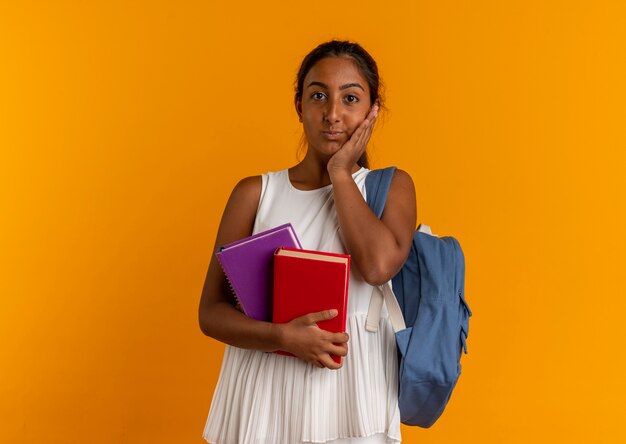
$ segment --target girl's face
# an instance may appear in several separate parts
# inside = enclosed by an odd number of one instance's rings
[[[329,57],[321,60],[314,65],[305,76],[301,101],[296,103],[296,107],[303,123],[304,131],[309,144],[309,150],[313,150],[326,159],[333,155],[350,137],[367,115],[371,107],[369,86],[356,64],[350,57]]]

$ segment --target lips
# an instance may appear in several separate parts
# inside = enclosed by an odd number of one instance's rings
[[[336,140],[340,138],[343,134],[343,132],[335,131],[322,131],[323,136],[327,139],[330,140]]]

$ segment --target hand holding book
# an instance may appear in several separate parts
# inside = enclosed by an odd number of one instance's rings
[[[350,263],[350,256],[341,254],[317,251],[287,248],[279,248],[274,255],[274,278],[273,323],[285,323],[298,319],[299,323],[308,324],[311,334],[318,328],[327,332],[318,335],[306,346],[313,347],[313,354],[319,355],[322,341],[336,341],[336,348],[327,347],[326,351],[338,365],[342,358],[347,337],[345,333]],[[331,310],[336,310],[337,315],[331,315]],[[311,362],[310,354],[307,360]]]
[[[329,332],[318,327],[317,323],[331,320],[337,317],[338,311],[333,309],[304,315],[282,325],[284,333],[283,349],[291,354],[320,368],[337,369],[341,367],[340,357],[346,356],[348,351],[348,335],[344,332]]]
[[[251,318],[281,324],[279,329],[282,344],[280,354],[296,356],[319,367],[336,369],[341,367],[341,357],[346,356],[348,336],[345,331],[350,262],[350,256],[319,251],[303,250],[291,224],[285,224],[220,247],[217,255],[237,299],[236,308]]]

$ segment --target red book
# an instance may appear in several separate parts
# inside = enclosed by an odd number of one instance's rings
[[[339,313],[336,317],[330,320],[318,322],[319,328],[333,332],[345,332],[350,268],[350,255],[325,252],[287,248],[278,248],[274,256],[274,280],[273,323],[285,323],[306,314],[332,309],[336,309]],[[341,356],[331,355],[334,361],[341,363]],[[285,352],[277,352],[281,354],[292,355]]]

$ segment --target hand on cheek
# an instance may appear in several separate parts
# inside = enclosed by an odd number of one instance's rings
[[[354,131],[351,136],[335,154],[330,159],[327,165],[327,169],[332,178],[333,174],[341,173],[342,172],[351,174],[354,166],[365,150],[369,141],[379,110],[379,105],[375,104],[371,108],[369,112],[365,118]]]

